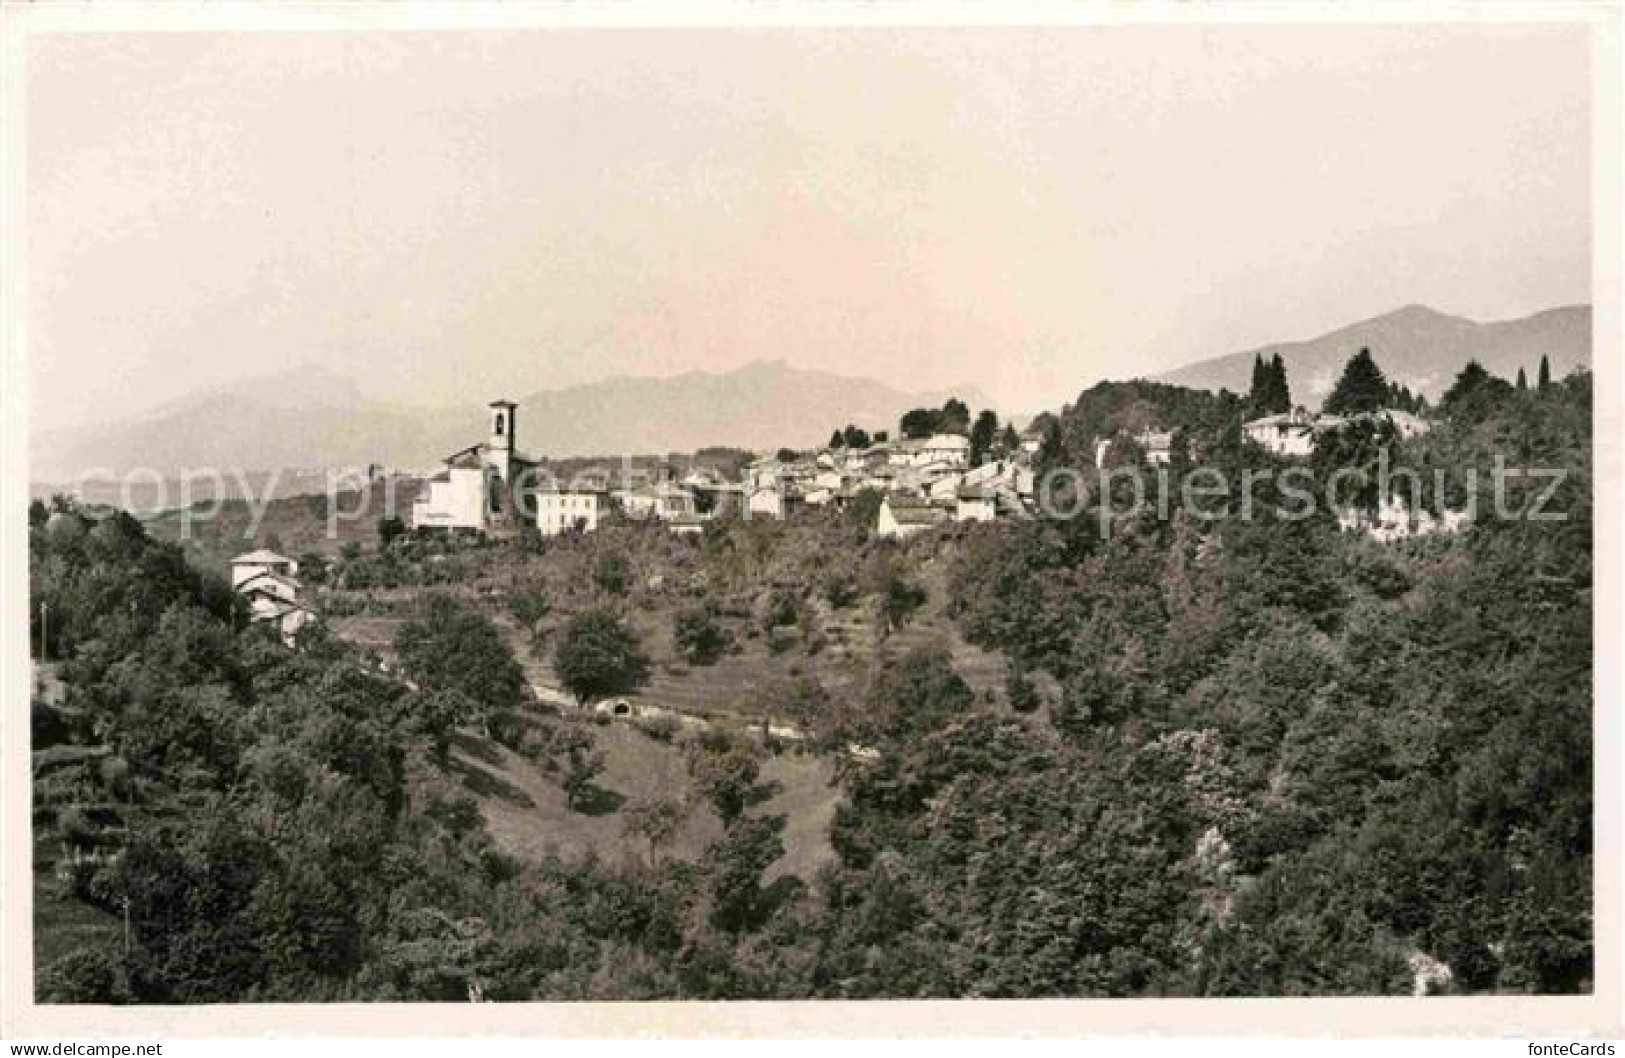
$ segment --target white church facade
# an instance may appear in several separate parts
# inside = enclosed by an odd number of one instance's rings
[[[428,479],[412,508],[412,528],[485,533],[494,536],[511,536],[528,527],[545,536],[595,529],[613,508],[606,487],[592,488],[580,482],[563,485],[542,469],[539,462],[522,454],[517,447],[517,409],[513,401],[492,401],[489,439],[445,456],[443,469]]]
[[[505,535],[533,522],[534,504],[525,499],[537,463],[521,455],[516,446],[516,405],[509,400],[492,401],[490,439],[445,456],[443,469],[425,481],[424,489],[412,506],[412,527],[455,530]]]

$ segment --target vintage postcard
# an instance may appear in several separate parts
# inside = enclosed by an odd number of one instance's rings
[[[4,1027],[8,1039],[451,1036],[1426,1035],[1594,1039],[1620,1035],[1620,5],[42,5],[4,6]]]

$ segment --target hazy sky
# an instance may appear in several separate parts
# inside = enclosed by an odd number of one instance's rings
[[[1231,27],[1061,29],[600,31],[391,35],[70,35],[35,39],[29,58],[27,168],[32,396],[37,428],[131,412],[202,386],[312,360],[354,376],[369,396],[418,403],[472,401],[620,375],[725,369],[765,357],[927,389],[971,380],[1015,411],[1058,405],[1099,377],[1127,377],[1280,339],[1305,337],[1415,301],[1476,318],[1504,318],[1590,298],[1589,46],[1581,30],[1547,27]]]

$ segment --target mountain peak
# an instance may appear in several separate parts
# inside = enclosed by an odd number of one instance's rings
[[[1364,322],[1391,321],[1413,323],[1447,322],[1457,325],[1476,325],[1475,321],[1466,318],[1445,313],[1420,303],[1410,303],[1384,315]]]

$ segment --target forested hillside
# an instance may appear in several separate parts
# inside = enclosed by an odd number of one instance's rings
[[[246,623],[231,592],[123,515],[98,521],[63,504],[29,513],[35,641],[45,653],[33,715],[39,998],[51,1002],[1411,994],[1420,958],[1449,965],[1448,992],[1582,992],[1591,982],[1591,387],[1587,374],[1529,390],[1464,372],[1426,437],[1350,436],[1316,454],[1318,473],[1388,455],[1445,485],[1431,502],[1454,507],[1495,458],[1568,472],[1546,509],[1563,520],[1479,517],[1465,530],[1383,546],[1320,515],[1278,517],[1268,478],[1250,519],[1209,519],[1174,498],[1170,513],[1048,519],[951,526],[900,545],[872,538],[872,513],[718,525],[687,541],[656,527],[612,526],[581,538],[452,552],[408,536],[324,568],[332,603],[401,614],[376,651],[317,629],[291,649]],[[532,668],[556,670],[586,700],[617,692],[610,657],[631,694],[642,678],[676,701],[701,673],[746,672],[777,715],[806,728],[804,743],[657,727],[625,732],[676,761],[690,796],[620,803],[603,788],[605,727],[533,696]],[[1176,466],[1262,472],[1287,466],[1240,439],[1241,401],[1146,385],[1092,390],[1060,415],[1044,460],[1088,467],[1100,428],[1176,427]],[[515,854],[492,837],[486,793],[470,785],[469,746],[530,760],[575,814],[614,813],[637,838],[635,855]],[[807,827],[765,778],[777,755],[827,758],[837,801],[823,857],[784,858]],[[1547,485],[1521,476],[1507,485],[1514,509]]]

